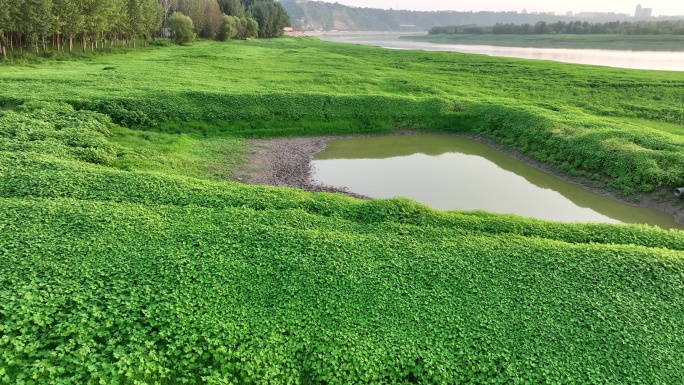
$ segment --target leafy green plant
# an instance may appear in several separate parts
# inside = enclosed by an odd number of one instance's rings
[[[684,348],[684,232],[637,225],[563,224],[481,212],[439,212],[405,199],[362,201],[334,194],[312,194],[293,189],[246,185],[223,181],[225,175],[206,169],[224,156],[239,162],[244,137],[382,132],[405,128],[477,133],[573,172],[600,176],[621,191],[635,193],[682,180],[682,136],[677,133],[683,75],[605,69],[441,53],[394,52],[298,39],[195,44],[72,63],[3,67],[0,80],[0,158],[0,381],[7,383],[457,383],[684,383],[684,368],[679,364]],[[162,61],[173,62],[173,75],[158,69]],[[113,127],[110,120],[146,130]]]
[[[193,30],[194,30],[193,22],[191,18],[178,12],[176,12],[169,17],[168,24],[172,34],[174,40],[176,44],[183,45],[190,43],[194,40],[196,36]]]

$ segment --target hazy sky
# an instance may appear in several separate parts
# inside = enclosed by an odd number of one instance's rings
[[[341,4],[358,7],[422,10],[490,11],[520,11],[524,9],[530,12],[548,12],[552,11],[564,14],[568,11],[579,12],[608,12],[625,13],[633,15],[635,8],[639,1],[621,0],[515,0],[457,0],[453,1],[435,0],[322,0],[328,2],[337,2]],[[645,0],[641,3],[644,8],[653,8],[653,15],[684,15],[684,0]]]

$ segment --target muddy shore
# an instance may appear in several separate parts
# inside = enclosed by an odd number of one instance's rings
[[[311,192],[329,192],[340,193],[357,198],[366,199],[370,198],[342,188],[317,184],[311,178],[312,173],[311,162],[315,154],[323,150],[328,140],[367,136],[369,135],[354,135],[352,136],[333,136],[261,139],[249,140],[247,144],[246,161],[244,165],[235,171],[234,176],[238,181],[251,184],[298,188]],[[598,194],[634,206],[656,209],[672,215],[677,223],[684,224],[684,203],[680,200],[673,198],[671,191],[663,189],[646,195],[637,202],[628,200],[599,186],[594,182],[581,177],[575,177],[559,172],[550,166],[536,161],[527,156],[516,151],[501,146],[486,138],[470,135],[460,135],[479,141],[529,165]],[[424,132],[402,131],[392,135],[405,135],[420,134]]]
[[[311,192],[329,192],[340,193],[360,199],[371,199],[368,197],[354,193],[346,189],[314,183],[311,178],[311,162],[315,154],[323,150],[327,141],[341,137],[327,136],[329,137],[312,137],[267,139],[249,140],[245,165],[234,173],[238,181],[251,184],[298,188]]]

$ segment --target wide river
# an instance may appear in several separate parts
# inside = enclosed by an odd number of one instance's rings
[[[403,196],[440,210],[483,210],[558,221],[577,222],[643,223],[668,228],[683,228],[676,224],[671,216],[660,211],[628,205],[594,193],[522,162],[475,140],[452,135],[402,135],[330,140],[325,150],[316,155],[312,165],[314,181],[327,185],[347,188],[353,192],[376,198]]]
[[[680,71],[684,71],[684,52],[640,51],[631,51],[588,49],[523,48],[519,47],[507,47],[480,45],[446,44],[399,39],[399,35],[379,34],[365,35],[322,34],[318,36],[321,40],[377,46],[393,49],[437,51],[446,51],[489,55],[494,56],[544,60],[581,64],[597,65],[623,68]]]

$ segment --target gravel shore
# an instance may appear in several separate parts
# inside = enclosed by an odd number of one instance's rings
[[[311,162],[314,155],[324,149],[326,141],[340,137],[320,137],[284,138],[252,140],[248,141],[248,150],[246,162],[243,169],[236,173],[239,181],[251,184],[298,188],[311,192],[329,192],[340,193],[350,196],[363,199],[371,199],[360,194],[356,194],[346,189],[314,183],[311,179]]]

